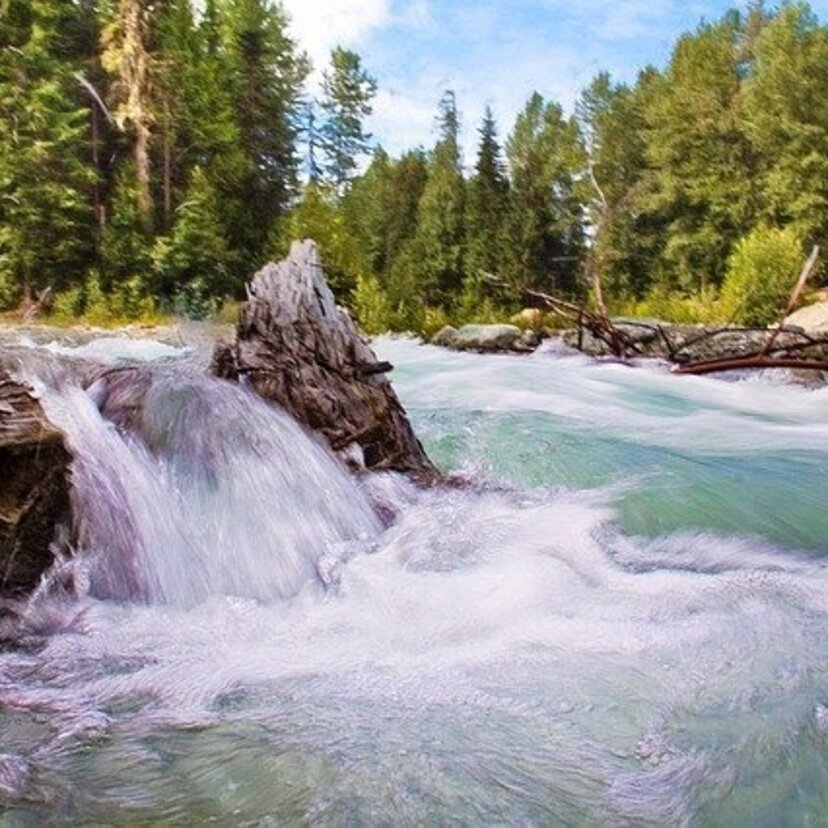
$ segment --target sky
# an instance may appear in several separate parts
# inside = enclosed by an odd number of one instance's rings
[[[705,19],[714,21],[735,4],[724,0],[281,0],[289,15],[294,36],[311,58],[318,74],[327,62],[332,47],[339,44],[357,51],[379,85],[369,126],[375,140],[393,154],[421,145],[429,148],[436,138],[435,112],[443,90],[454,89],[464,129],[467,160],[474,154],[477,128],[486,104],[492,106],[502,136],[507,134],[516,116],[534,90],[570,110],[579,93],[598,71],[609,70],[618,80],[633,80],[640,69],[649,64],[664,67],[676,38]],[[819,0],[810,4],[822,20],[828,20],[828,0]]]

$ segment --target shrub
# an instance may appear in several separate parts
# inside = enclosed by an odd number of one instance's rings
[[[375,277],[361,275],[357,277],[353,300],[354,312],[362,330],[371,335],[387,332],[393,328],[393,314],[391,305],[386,293]]]
[[[728,260],[726,275],[721,292],[721,310],[723,315],[737,324],[753,326],[766,326],[774,321],[792,288],[802,263],[803,254],[801,240],[791,228],[779,229],[761,226],[756,228],[739,242]]]
[[[620,303],[613,303],[611,310],[613,316],[660,319],[668,322],[688,324],[714,323],[725,321],[720,305],[716,300],[716,293],[710,290],[696,294],[687,294],[663,288],[655,288],[645,298],[638,300],[630,300]]]

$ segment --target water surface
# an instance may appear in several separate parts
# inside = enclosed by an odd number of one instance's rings
[[[44,403],[82,449],[76,496],[85,516],[87,598],[47,597],[30,608],[31,648],[0,654],[0,819],[12,824],[218,821],[225,824],[468,824],[819,825],[828,811],[828,516],[824,507],[828,453],[828,391],[797,388],[763,377],[737,381],[673,376],[657,366],[633,369],[546,350],[527,358],[454,354],[402,340],[380,340],[377,351],[396,366],[392,379],[427,449],[443,469],[469,476],[470,488],[420,491],[390,474],[354,484],[318,444],[285,417],[235,388],[160,370],[152,391],[151,451],[103,422],[90,398],[77,389],[44,390]],[[387,527],[372,512],[379,503],[397,519]]]

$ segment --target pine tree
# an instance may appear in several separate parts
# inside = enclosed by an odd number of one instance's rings
[[[301,128],[301,91],[308,69],[307,58],[298,54],[294,43],[288,35],[286,18],[281,8],[264,0],[228,0],[224,28],[228,57],[228,83],[232,92],[246,170],[238,195],[244,209],[237,212],[230,236],[232,245],[246,254],[245,267],[254,267],[263,254],[269,232],[274,222],[285,213],[296,190],[298,165],[297,137]]]
[[[91,224],[90,194],[95,175],[86,153],[87,115],[81,100],[82,90],[74,75],[78,67],[70,60],[64,37],[68,10],[47,0],[4,0],[0,4],[0,301],[7,302],[47,286],[58,286],[80,276],[91,249]]]
[[[175,297],[181,310],[193,317],[201,317],[211,309],[210,298],[228,296],[232,291],[232,283],[229,277],[233,259],[217,207],[217,194],[209,178],[203,169],[195,167],[191,173],[186,198],[176,211],[175,223],[170,236],[157,239],[153,252],[154,269],[159,275],[159,289],[163,295]]]
[[[479,282],[482,274],[496,274],[499,268],[502,236],[509,186],[494,119],[491,109],[487,107],[479,130],[480,140],[475,172],[468,185],[467,214],[467,269],[469,277]]]
[[[369,150],[371,136],[364,129],[364,120],[372,114],[371,102],[376,93],[376,82],[363,68],[359,55],[352,51],[337,47],[332,51],[330,66],[323,74],[321,107],[327,117],[320,131],[321,145],[326,157],[324,170],[329,181],[339,188],[343,187],[353,176],[358,166],[358,158]]]
[[[152,48],[158,8],[141,0],[118,0],[109,21],[102,31],[102,66],[113,78],[110,88],[110,102],[117,125],[129,138],[139,216],[148,231],[153,225],[153,212],[150,149],[155,112],[151,93],[156,66]]]
[[[418,282],[418,293],[428,305],[448,305],[459,296],[464,274],[465,210],[465,183],[463,178],[459,142],[459,120],[454,93],[448,90],[441,99],[438,118],[440,137],[429,159],[428,176],[419,205],[417,233],[412,240],[413,249],[412,254],[417,260]]]

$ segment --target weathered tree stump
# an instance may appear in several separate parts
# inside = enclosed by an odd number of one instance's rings
[[[321,435],[343,458],[369,469],[401,471],[427,481],[438,475],[412,430],[404,410],[385,374],[392,366],[379,361],[351,318],[337,306],[325,279],[318,249],[313,241],[294,242],[287,260],[268,265],[255,276],[248,290],[249,297],[241,312],[235,344],[217,346],[212,363],[215,375],[233,380],[245,376],[259,395],[283,407],[299,421]]]
[[[42,574],[50,567],[54,560],[52,546],[58,527],[70,525],[70,455],[66,447],[63,433],[48,421],[40,405],[28,387],[12,379],[5,371],[0,370],[0,521],[0,595],[26,594],[36,587]]]

